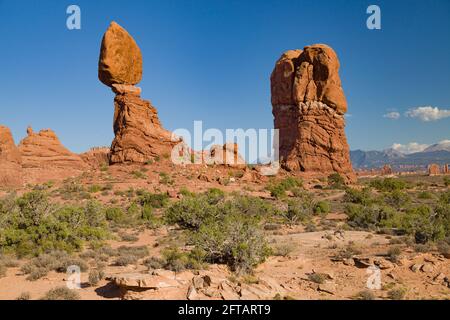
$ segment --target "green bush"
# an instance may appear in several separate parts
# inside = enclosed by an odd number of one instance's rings
[[[272,183],[268,185],[267,190],[270,191],[271,195],[272,196],[278,199],[280,199],[286,196],[286,191],[292,191],[296,189],[304,187],[303,186],[303,182],[300,180],[292,177],[288,177],[283,180],[277,183]]]
[[[321,215],[323,214],[327,214],[331,211],[331,207],[329,202],[325,201],[318,201],[314,206],[314,213],[317,214]]]
[[[14,200],[10,199],[0,199],[0,252],[12,252],[20,256],[37,255],[41,253],[53,250],[62,250],[70,252],[81,249],[86,242],[99,241],[106,239],[108,234],[104,210],[100,204],[94,201],[88,201],[84,207],[72,206],[59,206],[50,204],[46,195],[41,191],[32,191]]]
[[[264,261],[266,257],[270,254],[270,249],[267,244],[261,227],[260,227],[256,218],[234,213],[223,217],[217,220],[211,220],[201,225],[199,229],[193,236],[193,241],[197,248],[205,254],[206,261],[214,263],[224,263],[230,266],[230,268],[238,273],[246,273],[251,271],[255,266]]]
[[[395,209],[388,206],[376,205],[365,206],[360,204],[355,204],[351,203],[346,205],[345,212],[348,216],[348,222],[350,226],[368,229],[393,228],[399,227],[400,223],[399,221],[400,217],[398,213]]]
[[[411,201],[411,197],[406,193],[399,190],[395,190],[391,192],[387,192],[384,196],[384,202],[389,205],[399,209],[408,205]]]
[[[169,200],[169,196],[166,194],[161,193],[157,194],[148,193],[146,192],[138,198],[138,202],[142,207],[149,206],[153,207],[154,208],[162,208],[166,206],[168,204]]]
[[[314,205],[312,197],[310,195],[306,195],[301,198],[292,199],[288,201],[288,207],[286,211],[282,213],[283,217],[291,224],[296,224],[302,222],[306,222],[310,220],[314,212]]]
[[[407,188],[408,186],[406,182],[397,178],[386,178],[384,179],[377,179],[370,182],[370,186],[381,192],[390,192],[403,190]]]
[[[342,188],[345,184],[345,180],[344,179],[341,175],[337,173],[334,173],[328,176],[328,185],[332,188],[338,189]]]
[[[108,221],[112,221],[116,223],[122,223],[125,219],[125,213],[122,208],[116,207],[109,207],[111,208],[107,208],[105,212],[106,218]]]
[[[374,200],[371,196],[370,189],[366,188],[362,189],[364,190],[359,190],[350,188],[346,188],[345,193],[343,200],[345,202],[364,205],[368,205],[373,204]]]

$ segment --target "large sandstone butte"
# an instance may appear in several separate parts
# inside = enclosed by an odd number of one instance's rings
[[[11,133],[9,128],[0,125],[0,188],[3,187],[20,186],[22,183],[22,158],[18,149],[15,144]]]
[[[88,165],[84,162],[80,156],[70,151],[62,145],[55,133],[51,129],[42,130],[36,134],[30,126],[27,130],[27,136],[19,144],[18,149],[22,157],[22,165],[25,175],[25,182],[32,182],[37,183],[52,180],[56,180],[78,175],[84,170],[88,169]]]
[[[302,50],[292,50],[285,52],[277,62],[271,77],[271,83],[273,114],[275,118],[275,128],[279,130],[279,154],[281,163],[284,169],[320,175],[324,175],[337,172],[349,181],[354,181],[355,177],[350,160],[349,148],[345,134],[345,122],[344,115],[347,110],[347,104],[339,76],[339,61],[334,50],[324,44],[318,44],[306,47]]]
[[[170,155],[173,147],[179,140],[172,141],[172,134],[163,128],[158,117],[157,111],[150,102],[140,98],[141,89],[134,86],[142,79],[142,56],[139,48],[133,38],[121,27],[113,21],[103,37],[99,62],[99,80],[111,88],[116,95],[114,101],[115,108],[113,124],[115,136],[111,146],[110,155],[110,163],[142,163],[161,155]]]

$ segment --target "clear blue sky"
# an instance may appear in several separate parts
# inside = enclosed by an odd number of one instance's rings
[[[159,111],[161,120],[167,129],[192,128],[194,120],[203,120],[205,128],[273,128],[270,99],[270,76],[275,62],[282,52],[316,43],[326,43],[335,49],[341,61],[341,77],[349,105],[347,136],[352,149],[383,149],[395,143],[417,142],[427,144],[450,138],[450,116],[434,121],[426,121],[404,115],[408,109],[423,106],[439,107],[439,115],[450,108],[450,0],[363,1],[351,0],[329,1],[227,0],[91,1],[40,1],[0,0],[0,30],[2,43],[0,53],[0,123],[10,127],[17,142],[24,137],[27,125],[31,124],[35,129],[50,128],[55,130],[63,143],[75,152],[82,152],[93,146],[110,145],[112,139],[113,93],[97,80],[97,65],[101,38],[111,21],[115,20],[129,31],[142,49],[144,60],[143,97],[152,101]],[[71,4],[80,5],[82,12],[82,30],[69,31],[66,27],[66,8]],[[366,8],[371,4],[378,4],[382,11],[382,30],[376,31],[366,29]],[[391,111],[399,112],[401,119],[393,120],[382,116]]]

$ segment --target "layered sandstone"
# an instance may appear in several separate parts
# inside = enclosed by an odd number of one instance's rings
[[[336,53],[328,46],[320,44],[306,47],[302,50],[291,50],[283,54],[277,63],[271,77],[271,82],[273,113],[275,120],[275,128],[279,130],[279,154],[281,163],[284,169],[320,175],[325,175],[336,172],[342,175],[349,181],[353,181],[355,177],[350,160],[349,148],[345,134],[345,120],[344,115],[347,110],[347,104],[339,76],[339,63]]]
[[[49,180],[62,179],[69,177],[75,176],[88,168],[88,167],[78,154],[73,153],[63,146],[53,130],[47,129],[36,133],[30,128],[27,129],[27,137],[20,142],[18,149],[22,157],[22,166],[26,177],[26,182],[44,182]]]
[[[156,110],[149,101],[140,98],[141,89],[135,86],[142,78],[142,54],[137,44],[127,31],[113,21],[104,36],[101,47],[98,72],[100,81],[111,88],[116,95],[114,101],[115,108],[113,124],[115,137],[111,146],[109,160],[111,164],[122,163],[143,163],[154,158],[165,154],[170,155],[173,147],[180,141],[172,138],[172,134],[163,128],[160,121]]]
[[[115,106],[114,121],[114,128],[115,138],[112,143],[110,157],[110,163],[143,163],[158,156],[165,155],[170,155],[173,147],[179,142],[178,140],[172,141],[172,134],[163,128],[158,117],[157,110],[153,107],[149,101],[141,99],[139,96],[132,93],[126,93],[124,94],[117,94],[114,101]]]
[[[8,127],[0,126],[0,188],[5,187],[19,186],[23,183],[22,172],[22,158],[18,149],[15,144],[11,133]]]

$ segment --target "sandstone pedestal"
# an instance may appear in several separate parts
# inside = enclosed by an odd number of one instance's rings
[[[115,138],[112,143],[110,157],[110,164],[123,163],[143,163],[158,156],[167,155],[171,155],[172,148],[180,141],[178,140],[172,141],[172,134],[163,128],[158,117],[156,109],[152,106],[150,102],[142,99],[132,92],[121,94],[117,94],[114,101],[115,108],[114,119],[114,130]]]

